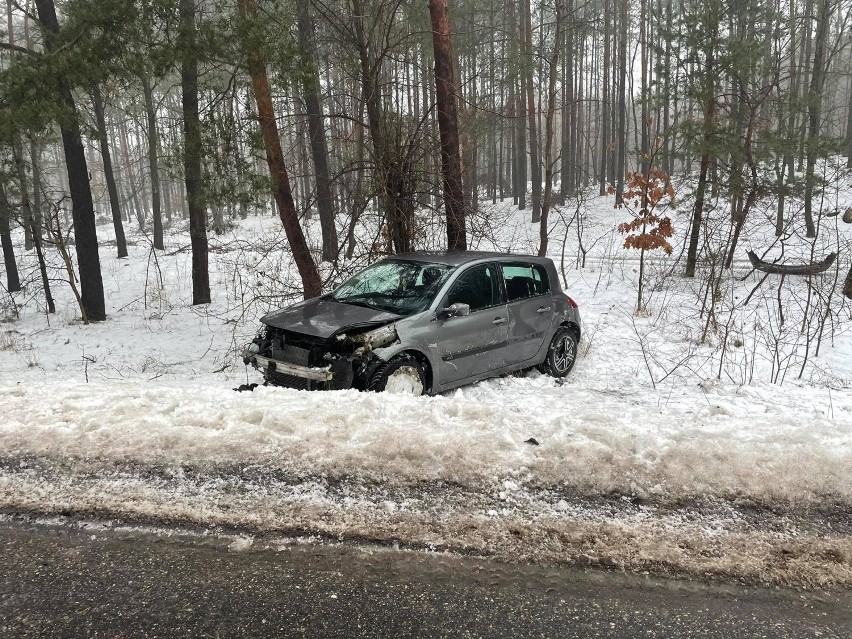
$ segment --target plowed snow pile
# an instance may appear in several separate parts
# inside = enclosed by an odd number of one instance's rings
[[[563,386],[534,373],[528,379],[504,378],[432,398],[415,398],[353,391],[314,393],[262,386],[253,393],[236,393],[226,384],[117,382],[63,383],[49,389],[23,384],[0,387],[3,423],[0,427],[0,448],[10,456],[62,456],[102,462],[131,462],[175,467],[255,464],[282,470],[295,477],[357,477],[386,484],[445,481],[478,490],[501,491],[505,483],[530,489],[549,488],[589,498],[614,494],[674,502],[703,497],[747,500],[756,504],[800,507],[828,502],[852,506],[852,399],[847,392],[831,400],[835,419],[828,418],[829,392],[823,393],[823,406],[815,405],[813,391],[756,387],[687,389],[660,407],[635,393],[592,389],[582,378],[582,367]],[[524,443],[533,437],[540,445]]]

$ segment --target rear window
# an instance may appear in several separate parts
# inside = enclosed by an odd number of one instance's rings
[[[543,295],[550,292],[546,269],[540,265],[520,264],[501,264],[502,271],[506,286],[507,298],[509,302],[522,299]]]

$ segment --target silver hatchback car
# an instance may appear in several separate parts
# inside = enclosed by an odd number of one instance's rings
[[[501,374],[533,367],[558,378],[569,374],[575,362],[581,327],[577,304],[562,291],[554,264],[550,259],[524,255],[464,251],[460,252],[418,252],[396,255],[374,263],[348,280],[331,293],[272,312],[260,319],[264,326],[243,352],[243,361],[262,371],[266,383],[301,389],[354,389],[433,394]]]

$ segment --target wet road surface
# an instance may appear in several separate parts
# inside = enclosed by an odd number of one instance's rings
[[[483,559],[372,548],[303,544],[261,538],[253,543],[240,539],[82,525],[49,525],[8,518],[0,521],[0,637],[114,637],[552,637],[586,639],[605,638],[852,638],[852,592],[818,593],[653,579],[640,576],[502,564]]]

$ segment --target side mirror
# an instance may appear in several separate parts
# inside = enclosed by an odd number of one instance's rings
[[[470,314],[470,308],[469,304],[458,302],[456,302],[438,312],[438,319],[446,319],[454,317],[466,316]]]

